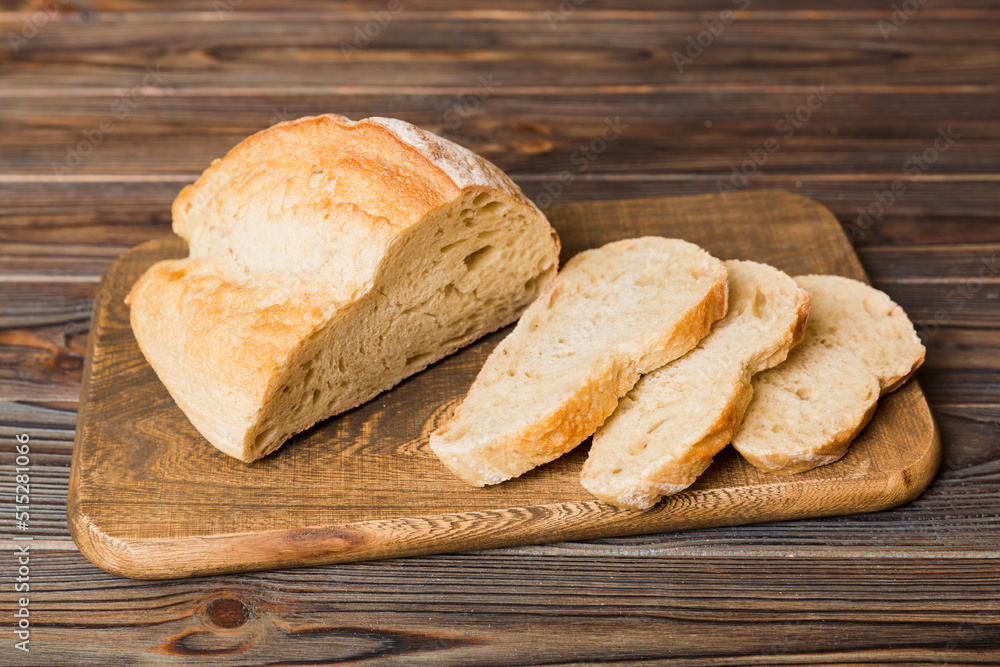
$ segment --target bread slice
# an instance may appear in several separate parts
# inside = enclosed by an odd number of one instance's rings
[[[649,509],[664,496],[686,489],[710,465],[715,454],[728,444],[753,394],[751,378],[756,373],[782,362],[791,348],[802,339],[809,310],[809,297],[791,278],[776,268],[749,261],[732,260],[725,262],[729,278],[729,312],[695,348],[682,357],[646,375],[619,402],[616,410],[596,433],[580,478],[584,487],[598,498],[624,508]]]
[[[797,473],[838,460],[872,417],[879,397],[898,388],[924,361],[925,350],[904,311],[885,294],[861,282],[838,276],[808,275],[795,278],[798,284],[811,294],[811,313],[803,342],[792,351],[784,363],[754,378],[755,395],[733,440],[734,447],[754,466],[779,475]]]
[[[615,408],[619,397],[632,388],[640,375],[686,353],[708,332],[713,322],[726,314],[727,280],[724,264],[688,241],[646,237],[615,242],[575,256],[525,313],[512,333],[492,352],[451,422],[431,435],[430,448],[462,480],[476,486],[499,483],[561,456],[592,434]]]
[[[132,329],[146,358],[185,414],[211,444],[244,462],[260,458],[315,422],[356,406],[487,333],[513,321],[556,274],[560,241],[543,215],[497,167],[461,147],[401,121],[376,117],[355,123],[337,115],[325,115],[279,124],[246,139],[181,192],[173,207],[174,231],[189,242],[189,257],[155,264],[139,279],[129,295]]]

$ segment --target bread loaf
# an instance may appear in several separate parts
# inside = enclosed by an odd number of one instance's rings
[[[663,497],[686,489],[711,463],[714,456],[729,443],[752,395],[751,376],[784,360],[790,349],[802,339],[809,310],[809,297],[790,277],[773,267],[749,261],[732,260],[725,262],[729,278],[729,312],[695,348],[682,357],[645,375],[619,402],[616,410],[596,433],[580,479],[585,488],[599,498],[624,508],[643,509],[651,507]]]
[[[797,473],[838,460],[872,417],[879,397],[899,387],[923,362],[925,350],[904,311],[885,294],[861,282],[832,275],[806,275],[795,279],[811,296],[811,313],[802,344],[793,349],[784,363],[753,378],[754,397],[733,440],[734,447],[754,466],[779,475]]]
[[[641,375],[688,352],[726,312],[727,280],[723,264],[698,247],[685,241],[647,237],[620,241],[576,255],[524,314],[516,327],[490,355],[452,421],[431,436],[430,447],[443,463],[464,481],[476,486],[499,483],[561,456],[592,434],[615,408],[619,398],[632,387]]]
[[[357,123],[336,115],[323,115],[280,124],[247,138],[182,191],[173,206],[173,230],[189,243],[189,257],[155,264],[136,283],[129,296],[132,327],[142,351],[179,406],[208,442],[230,455],[249,462],[270,453],[292,436],[325,418],[355,407],[485,334],[512,322],[557,273],[559,239],[542,214],[498,168],[464,148],[401,121],[374,117]]]

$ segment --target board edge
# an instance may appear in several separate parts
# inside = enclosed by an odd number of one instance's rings
[[[583,539],[594,539],[723,526],[742,525],[844,514],[844,506],[836,505],[825,512],[804,514],[793,511],[756,514],[738,522],[703,523],[689,528],[672,527],[650,530],[648,524],[630,531],[628,524],[608,524],[596,527],[592,524],[574,524],[536,541],[500,539],[463,547],[460,540],[391,555],[378,555],[373,548],[366,549],[363,545],[380,546],[379,531],[373,529],[378,522],[364,522],[340,526],[327,525],[260,532],[175,538],[120,538],[107,533],[89,517],[86,499],[79,498],[80,442],[85,434],[93,352],[98,336],[89,338],[82,385],[67,499],[67,520],[74,543],[91,562],[108,572],[133,579],[157,580],[350,562],[375,558],[396,558]],[[164,548],[174,548],[180,540],[188,549],[187,554],[197,553],[196,542],[214,549],[228,542],[301,542],[304,535],[318,541],[315,550],[295,552],[295,563],[281,557],[280,550],[248,567],[242,564],[213,566],[202,561],[189,561],[185,566],[151,567],[151,563],[159,564]],[[908,467],[884,473],[882,491],[873,498],[881,501],[860,512],[852,505],[851,514],[879,511],[906,503],[921,494],[933,481],[941,460],[940,434],[920,385],[912,380],[931,425],[931,438],[922,456]],[[753,190],[739,193],[740,197],[774,194],[816,211],[816,221],[838,230],[866,281],[868,276],[842,227],[830,209],[803,195],[782,190]],[[97,294],[104,295],[110,277],[135,256],[159,247],[176,245],[180,237],[163,237],[144,242],[127,250],[114,261],[102,277]],[[581,507],[597,503],[603,516],[611,506],[594,500],[532,507],[547,510],[564,507]],[[466,521],[483,511],[414,518],[418,520],[442,520],[450,516],[456,521]],[[96,322],[103,306],[100,296],[95,300],[91,322]],[[526,508],[503,508],[495,513],[512,513]],[[713,199],[718,195],[708,194],[685,197]],[[330,551],[330,544],[346,545],[345,549]],[[587,530],[585,538],[573,533]],[[656,201],[664,197],[642,198]]]

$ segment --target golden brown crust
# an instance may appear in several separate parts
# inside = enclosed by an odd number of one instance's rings
[[[496,438],[488,448],[479,449],[476,465],[468,456],[458,457],[439,454],[440,460],[457,476],[470,485],[479,487],[500,482],[555,459],[574,448],[592,434],[614,409],[620,395],[626,392],[638,378],[638,373],[627,374],[622,366],[615,366],[602,376],[590,378],[589,382],[567,398],[561,409],[531,424],[525,431]],[[447,430],[450,422],[441,427],[433,434],[439,436]]]
[[[796,287],[791,278],[773,268],[746,261],[732,260],[726,262],[732,291],[728,319],[694,351],[645,377],[595,438],[580,481],[594,496],[623,508],[641,510],[654,506],[662,497],[683,491],[710,465],[715,454],[730,442],[753,396],[752,375],[782,362],[802,337],[810,307],[806,291]],[[770,307],[782,306],[766,329],[757,324],[756,301],[763,287],[788,296],[780,300],[765,299]],[[681,388],[695,386],[700,390],[674,394]]]
[[[212,213],[220,197],[250,200],[259,192],[268,193],[266,188],[279,178],[290,178],[301,185],[296,198],[328,209],[335,204],[349,202],[370,213],[401,226],[420,218],[425,212],[457,193],[458,189],[444,173],[432,165],[417,151],[402,144],[384,127],[371,123],[348,124],[341,116],[324,115],[279,124],[248,137],[209,167],[194,184],[184,188],[173,204],[174,231],[190,242],[203,221],[203,215]],[[308,184],[312,169],[332,166],[331,176],[336,179],[338,190],[336,194]],[[324,169],[323,184],[331,182]],[[292,206],[302,205],[303,201],[293,201]],[[379,173],[387,165],[389,173]],[[419,178],[402,178],[406,176],[419,175]]]
[[[808,458],[796,459],[787,456],[781,459],[781,463],[776,465],[769,459],[756,456],[754,452],[741,452],[742,456],[755,467],[763,471],[780,476],[789,476],[810,470],[820,465],[827,465],[837,461],[845,455],[853,441],[868,424],[874,415],[878,404],[873,402],[860,420],[850,428],[839,433],[820,449],[809,453]],[[817,464],[817,460],[822,460],[822,464]]]
[[[885,294],[864,283],[840,276],[822,275],[796,276],[800,286],[812,292],[813,313],[805,341],[795,352],[793,359],[760,378],[762,385],[758,387],[762,396],[766,387],[778,387],[768,398],[752,405],[747,427],[735,436],[734,447],[754,466],[775,474],[794,474],[836,461],[846,453],[852,441],[866,426],[875,412],[879,397],[895,390],[909,379],[924,360],[925,350],[904,311]],[[771,440],[775,423],[799,426],[798,431],[778,440]]]
[[[280,293],[264,298],[260,293],[275,290],[264,287],[234,284],[198,270],[200,262],[188,260],[171,260],[154,264],[136,283],[129,295],[131,324],[140,349],[178,404],[207,439],[228,454],[242,459],[247,458],[240,433],[258,410],[268,387],[266,380],[277,372],[289,351],[323,322],[324,306],[308,293],[292,303],[279,302]]]
[[[450,420],[432,434],[432,449],[446,467],[468,484],[479,487],[504,481],[567,453],[596,431],[617,406],[619,398],[633,387],[641,374],[680,356],[708,334],[714,322],[726,314],[728,302],[728,281],[724,265],[719,262],[717,279],[701,300],[680,317],[675,327],[663,333],[661,340],[651,346],[650,356],[660,360],[651,364],[647,359],[637,361],[622,355],[601,374],[589,377],[586,382],[563,400],[556,410],[531,422],[519,431],[495,435],[488,441],[469,445],[443,440],[459,419],[463,407],[471,402],[489,367],[504,366],[498,355],[505,353],[503,344],[494,349],[463,401]],[[537,298],[536,303],[545,303],[561,283],[558,277]],[[612,252],[618,250],[610,244],[601,250]],[[522,325],[530,315],[530,310],[522,320]],[[575,261],[571,259],[564,271]]]
[[[398,120],[371,119],[355,122],[330,114],[281,123],[245,139],[180,193],[173,205],[174,231],[189,242],[190,257],[156,264],[137,281],[128,298],[133,328],[144,355],[195,426],[215,446],[238,459],[251,460],[263,454],[250,448],[264,404],[282,389],[280,379],[303,343],[335,318],[344,317],[375,288],[401,247],[422,222],[482,195],[520,211],[533,234],[545,235],[550,269],[558,260],[559,240],[541,213],[498,168],[463,148]],[[268,440],[265,449],[277,447]]]
[[[191,242],[205,215],[214,213],[221,197],[236,197],[242,206],[260,192],[271,193],[277,180],[299,182],[300,187],[284,194],[286,208],[312,204],[325,210],[347,201],[377,219],[389,221],[398,232],[469,187],[484,187],[499,191],[534,209],[534,205],[495,165],[461,147],[396,119],[370,118],[355,122],[333,113],[280,123],[248,137],[215,162],[193,183],[182,190],[172,206],[175,233]],[[335,190],[331,192],[320,186],[335,182]]]
[[[926,347],[922,345],[919,350],[919,354],[908,373],[905,374],[897,380],[882,388],[880,397],[895,391],[911,378],[924,362],[926,358]],[[893,311],[893,316],[901,316],[908,319],[908,318],[901,306],[896,305]]]
[[[803,340],[805,333],[809,315],[811,301],[808,293],[805,289],[800,289],[797,294],[798,300],[798,314],[797,325],[793,331],[791,348],[797,345]]]

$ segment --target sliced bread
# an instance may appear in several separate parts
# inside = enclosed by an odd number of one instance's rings
[[[432,435],[429,447],[459,478],[475,486],[500,483],[563,455],[592,434],[615,408],[619,397],[631,389],[640,375],[684,354],[708,333],[713,322],[726,314],[727,278],[724,264],[690,242],[656,237],[645,237],[614,242],[576,255],[524,314],[515,329],[494,349],[452,420]]]
[[[223,452],[247,462],[260,458],[315,422],[357,406],[481,336],[514,321],[556,273],[560,241],[543,215],[498,168],[462,147],[399,120],[375,118],[354,122],[340,116],[325,115],[278,124],[243,141],[181,192],[173,207],[173,230],[189,243],[189,257],[156,263],[135,284],[129,296],[132,329],[143,353],[178,405],[206,440]]]
[[[797,473],[838,460],[874,414],[878,397],[899,387],[923,363],[925,350],[904,311],[885,294],[861,282],[838,276],[810,275],[795,278],[811,297],[811,313],[802,344],[793,349],[784,363],[753,378],[754,397],[733,440],[734,447],[755,467],[777,474]]]
[[[594,435],[590,452],[581,475],[581,482],[594,496],[624,508],[649,509],[662,498],[687,488],[711,463],[714,456],[730,441],[752,395],[751,376],[784,361],[790,349],[802,339],[809,310],[809,297],[788,275],[773,267],[748,261],[732,260],[725,262],[729,278],[729,312],[695,348],[682,357],[646,375],[619,402],[617,409]]]

